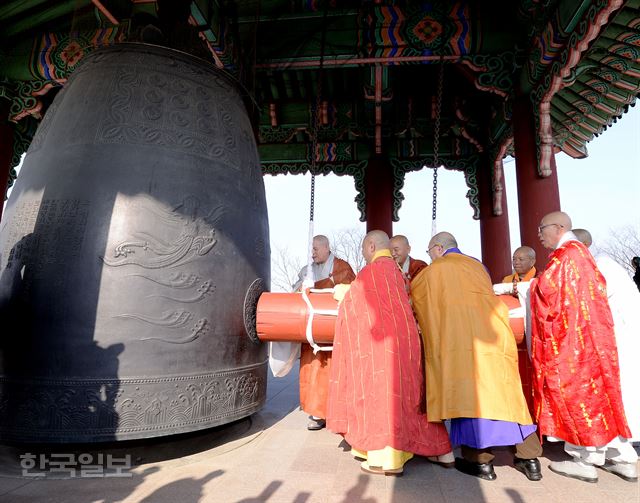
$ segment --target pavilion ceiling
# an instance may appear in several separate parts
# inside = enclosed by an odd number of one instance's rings
[[[536,113],[541,172],[544,176],[550,149],[561,149],[575,157],[586,156],[586,144],[617,120],[637,98],[640,87],[640,0],[511,0],[481,1],[253,0],[58,0],[9,0],[0,5],[0,97],[7,98],[10,119],[16,123],[16,157],[25,150],[43,113],[82,57],[97,47],[127,41],[161,43],[203,57],[233,75],[244,89],[254,119],[264,173],[303,172],[314,166],[318,172],[348,174],[358,179],[368,159],[377,154],[388,157],[398,178],[403,179],[405,172],[434,164],[434,144],[439,143],[438,158],[447,168],[463,170],[473,190],[475,169],[496,166],[511,150],[511,112],[515,96],[529,95]],[[440,136],[435,131],[439,75],[443,77]]]

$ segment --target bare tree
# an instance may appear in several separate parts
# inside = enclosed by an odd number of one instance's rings
[[[338,257],[348,262],[352,267],[357,274],[365,265],[365,261],[362,255],[362,250],[361,245],[365,235],[364,231],[356,227],[351,228],[347,228],[335,231],[330,235],[331,248],[334,254]]]
[[[276,252],[271,254],[271,287],[272,291],[281,292],[293,292],[293,286],[296,282],[300,271],[304,264],[301,257],[289,252],[288,248],[276,248]]]
[[[629,225],[611,230],[608,236],[602,244],[595,244],[596,250],[609,256],[626,269],[630,274],[634,274],[634,269],[631,263],[633,256],[640,256],[640,223],[634,225]]]

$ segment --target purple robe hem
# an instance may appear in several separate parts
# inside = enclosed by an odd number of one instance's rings
[[[507,446],[522,443],[524,439],[536,431],[536,425],[521,425],[517,423],[498,420],[494,420],[477,418],[455,418],[451,420],[450,440],[452,445],[463,445],[478,449],[483,449],[496,446]]]

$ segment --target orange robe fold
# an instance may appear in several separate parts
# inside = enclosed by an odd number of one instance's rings
[[[532,324],[532,358],[534,369],[534,400],[537,420],[541,434],[555,437],[579,446],[602,446],[619,436],[630,439],[631,435],[625,417],[621,393],[617,350],[612,317],[608,302],[605,281],[589,251],[581,242],[570,240],[553,252],[544,271],[532,285],[531,292]]]
[[[342,435],[348,443],[360,450],[369,451],[383,449],[387,447],[422,455],[439,455],[451,451],[447,432],[442,423],[429,423],[423,410],[424,381],[423,376],[423,355],[418,331],[406,291],[403,275],[391,257],[379,257],[361,270],[340,306],[336,326],[328,405],[327,428]]]
[[[336,257],[335,256],[332,271],[329,277],[315,282],[314,284],[314,288],[321,289],[328,288],[332,288],[337,284],[349,284],[354,280],[356,276],[348,262]]]
[[[533,368],[527,347],[526,342],[523,340],[518,343],[518,365],[521,378],[523,391],[530,413],[534,418],[534,410],[532,383],[532,376]],[[538,271],[533,267],[522,277],[516,272],[503,278],[502,283],[517,283],[523,281],[530,281],[536,277]]]
[[[311,345],[302,343],[301,348],[299,383],[301,409],[310,415],[321,418],[326,418],[326,409],[329,381],[329,375],[331,364],[331,352],[323,351],[314,355]],[[349,263],[335,256],[332,273],[330,277],[315,282],[314,288],[331,288],[336,284],[349,284],[354,280],[355,275]]]
[[[504,277],[502,283],[509,283],[525,281],[529,281],[536,277],[537,269],[533,267],[522,277],[516,272],[510,275]]]

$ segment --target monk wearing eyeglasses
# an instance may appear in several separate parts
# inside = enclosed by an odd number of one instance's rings
[[[544,247],[553,251],[545,268],[538,279],[533,281],[531,288],[532,330],[532,359],[534,370],[534,405],[540,432],[549,440],[564,441],[564,449],[572,457],[572,461],[553,461],[548,467],[553,471],[564,476],[592,483],[599,481],[596,465],[630,482],[637,482],[637,454],[628,440],[631,436],[624,409],[621,391],[619,362],[612,315],[608,300],[606,282],[592,255],[572,231],[571,218],[565,212],[554,212],[543,217],[539,229],[539,239]]]

